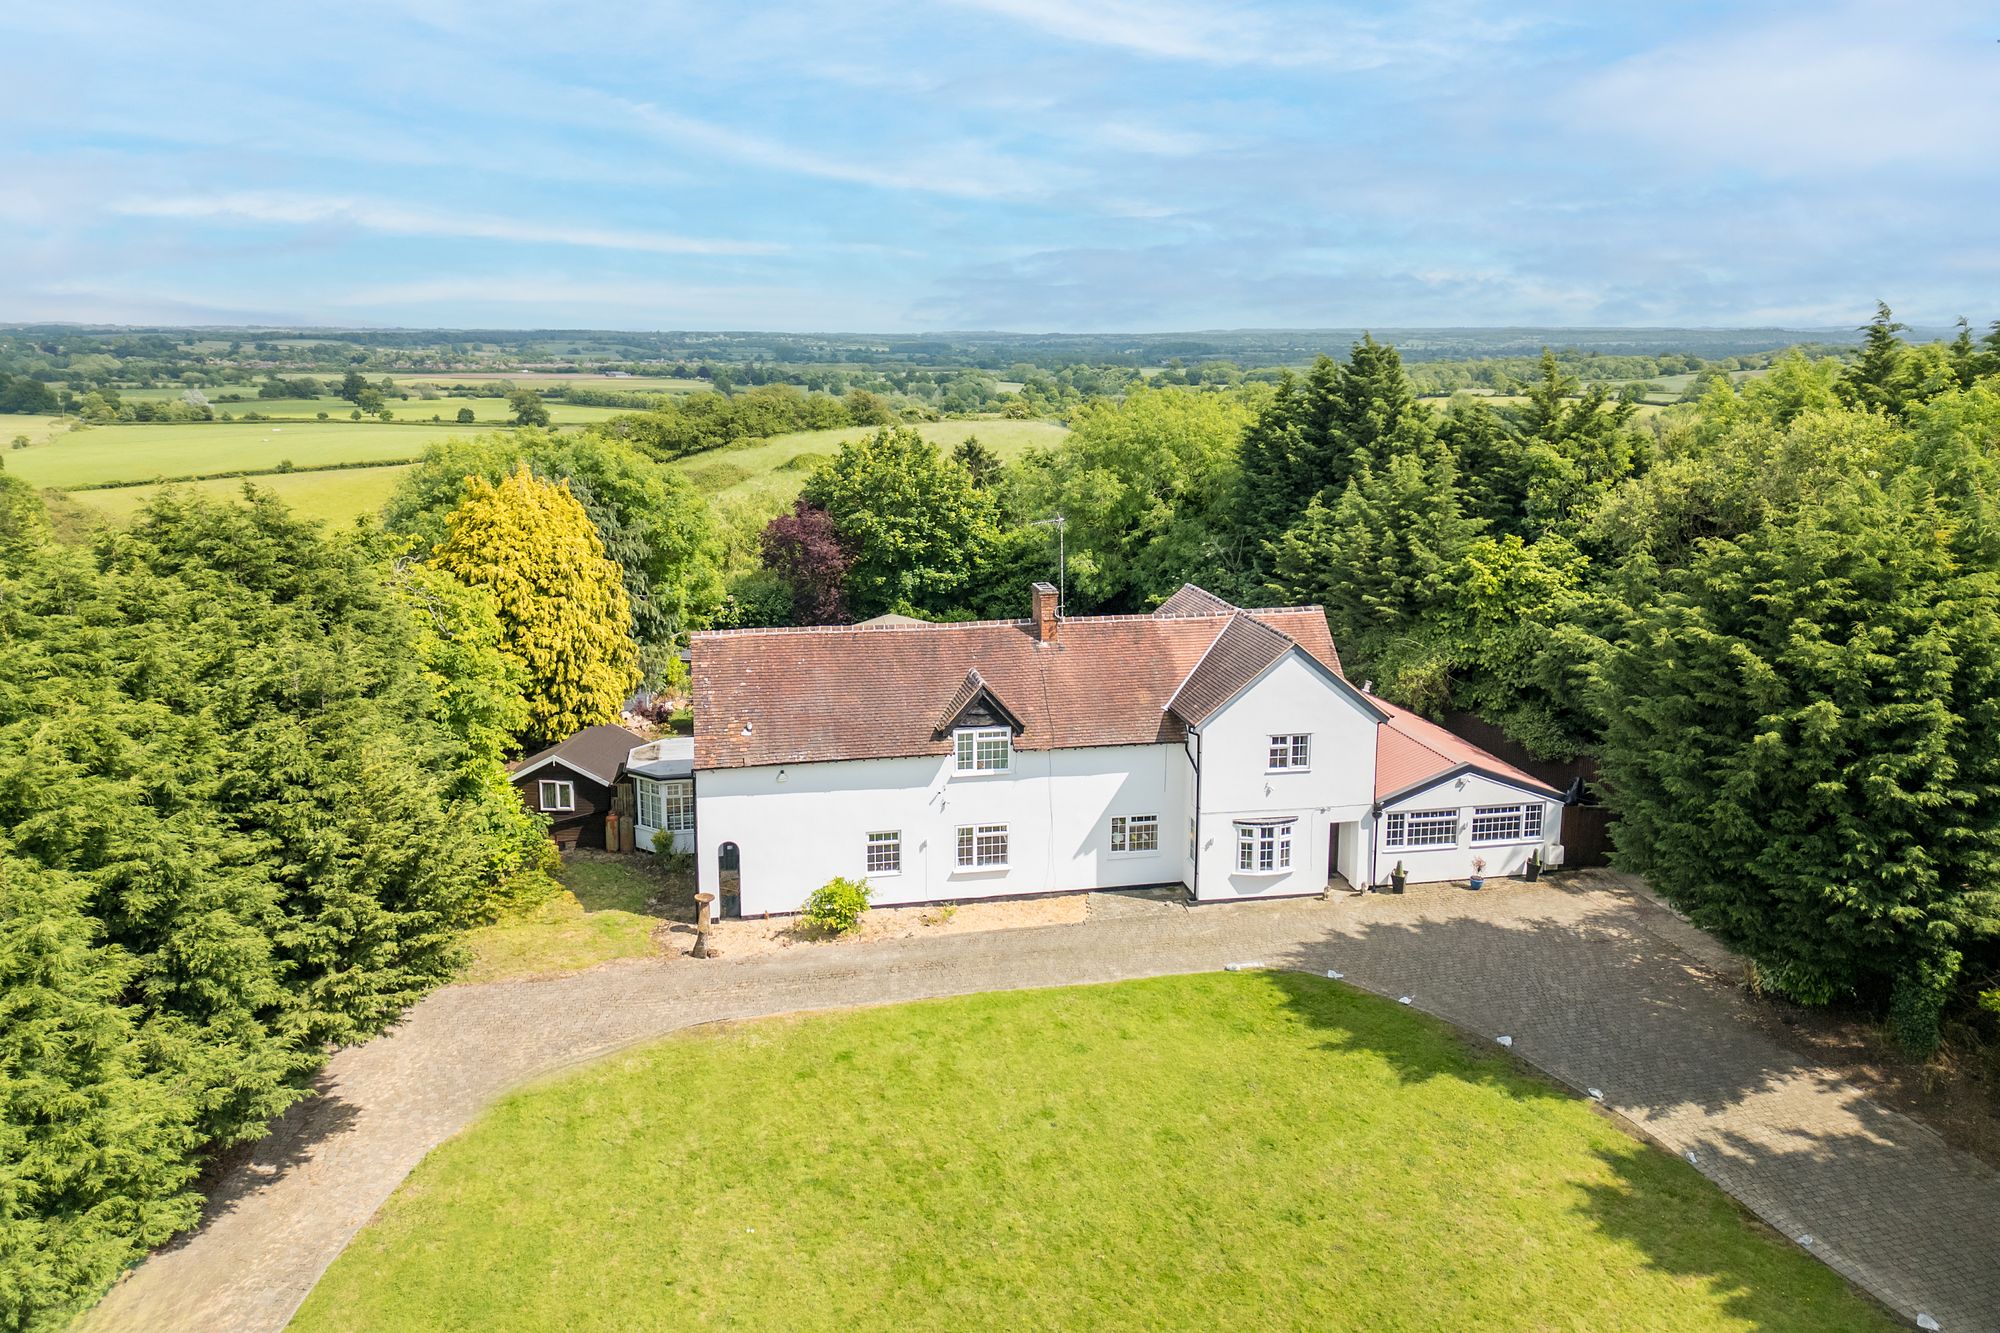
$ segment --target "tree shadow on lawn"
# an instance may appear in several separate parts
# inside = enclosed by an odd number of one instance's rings
[[[1598,1154],[1612,1179],[1578,1186],[1577,1214],[1664,1272],[1710,1284],[1731,1315],[1761,1327],[1868,1326],[1875,1300],[1834,1291],[1809,1310],[1799,1305],[1800,1282],[1782,1279],[1796,1235],[1812,1234],[1811,1254],[1849,1276],[1860,1266],[1875,1293],[1959,1327],[1982,1327],[2000,1303],[2000,1266],[1972,1269],[2000,1231],[2000,1176],[1948,1147],[1916,1123],[1870,1101],[1831,1072],[1805,1064],[1755,1028],[1742,996],[1668,948],[1629,917],[1608,915],[1502,923],[1465,917],[1403,922],[1364,921],[1273,961],[1311,976],[1272,975],[1293,1011],[1325,1036],[1328,1050],[1367,1050],[1409,1085],[1450,1077],[1532,1102],[1575,1102],[1578,1089],[1599,1089],[1637,1140],[1661,1133],[1696,1152],[1698,1166],[1653,1145]],[[1345,983],[1449,1020],[1462,1055],[1447,1059],[1379,1011],[1356,1011],[1324,973],[1341,970]],[[1776,1246],[1715,1245],[1717,1215],[1765,1234]],[[1749,1215],[1739,1203],[1785,1227],[1782,1236]]]
[[[654,916],[670,922],[693,922],[695,886],[693,873],[670,872],[656,856],[643,853],[611,853],[574,850],[566,854],[560,879],[586,912],[617,911]]]

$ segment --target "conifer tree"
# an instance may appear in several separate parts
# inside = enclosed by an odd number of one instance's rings
[[[0,1328],[32,1328],[109,1282],[134,1259],[195,1220],[199,1201],[187,1188],[193,1176],[193,1111],[183,1091],[146,1077],[138,1015],[122,996],[139,971],[129,956],[96,940],[97,927],[87,914],[88,886],[80,880],[14,856],[0,842]]]
[[[523,667],[527,678],[528,736],[541,741],[560,740],[587,726],[615,720],[626,697],[639,678],[630,607],[617,565],[606,557],[604,547],[584,510],[565,485],[537,479],[524,463],[496,486],[478,477],[468,482],[466,499],[449,518],[447,536],[433,553],[433,563],[468,585],[491,593],[503,628],[503,649]]]
[[[1481,526],[1460,511],[1453,463],[1445,450],[1436,447],[1394,455],[1381,470],[1364,466],[1330,505],[1325,495],[1312,500],[1301,519],[1271,547],[1272,571],[1269,590],[1278,601],[1321,604],[1344,657],[1380,676],[1406,678],[1405,696],[1435,690],[1437,682],[1418,683],[1420,663],[1436,664],[1423,626],[1452,593],[1456,565]]]
[[[1961,568],[1952,551],[1952,523],[1919,478],[1884,483],[1863,476],[1741,538],[1711,541],[1656,601],[1635,608],[1603,666],[1595,698],[1607,725],[1601,770],[1620,812],[1617,855],[1701,925],[1752,957],[1771,987],[1809,1005],[1849,996],[1887,999],[1898,1036],[1914,1051],[1928,1051],[1966,950],[1991,947],[2000,924],[2000,597],[1992,570]]]
[[[1909,326],[1894,320],[1890,307],[1884,302],[1879,302],[1876,317],[1863,327],[1864,343],[1861,355],[1842,378],[1839,386],[1843,397],[1851,406],[1900,416],[1905,400],[1903,375],[1906,346],[1897,335]]]

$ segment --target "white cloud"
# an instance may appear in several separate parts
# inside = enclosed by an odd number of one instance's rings
[[[783,142],[664,110],[652,104],[613,98],[616,107],[660,142],[695,146],[720,157],[805,176],[895,191],[913,191],[974,199],[1012,199],[1038,197],[1046,193],[1053,177],[1066,174],[1043,163],[1030,163],[990,153],[977,145],[937,144],[927,150],[952,168],[914,168],[885,163],[845,160],[814,148]]]
[[[345,226],[392,235],[489,240],[682,255],[757,255],[777,253],[788,247],[763,242],[689,237],[659,232],[540,222],[484,214],[453,213],[357,198],[253,191],[217,194],[130,198],[113,205],[113,211],[126,216],[187,220],[216,220],[292,226]]]
[[[1217,65],[1364,70],[1412,60],[1438,61],[1515,30],[1514,23],[1497,23],[1458,13],[1447,20],[1426,4],[1400,14],[1395,26],[1379,21],[1355,21],[1326,6],[1316,4],[1292,16],[1276,16],[1239,5],[1190,3],[1171,0],[954,0],[958,4],[1009,18],[1053,37],[1128,51],[1139,55]]]
[[[1797,16],[1710,31],[1620,60],[1588,80],[1553,108],[1564,122],[1647,140],[1655,151],[1710,168],[1748,168],[1772,177],[1898,166],[1969,167],[1990,177],[2000,128],[2000,75],[1990,23],[1959,20],[1971,11],[1948,0],[1917,6],[1854,2]]]

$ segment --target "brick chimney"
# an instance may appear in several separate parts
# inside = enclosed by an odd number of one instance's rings
[[[1038,640],[1045,643],[1054,643],[1057,638],[1059,624],[1058,609],[1058,592],[1055,586],[1044,581],[1035,583],[1032,588],[1034,633]]]

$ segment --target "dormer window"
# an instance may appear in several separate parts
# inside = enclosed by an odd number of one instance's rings
[[[958,774],[1006,773],[1011,767],[1011,729],[1006,727],[960,729],[954,732],[955,756],[955,769]]]

